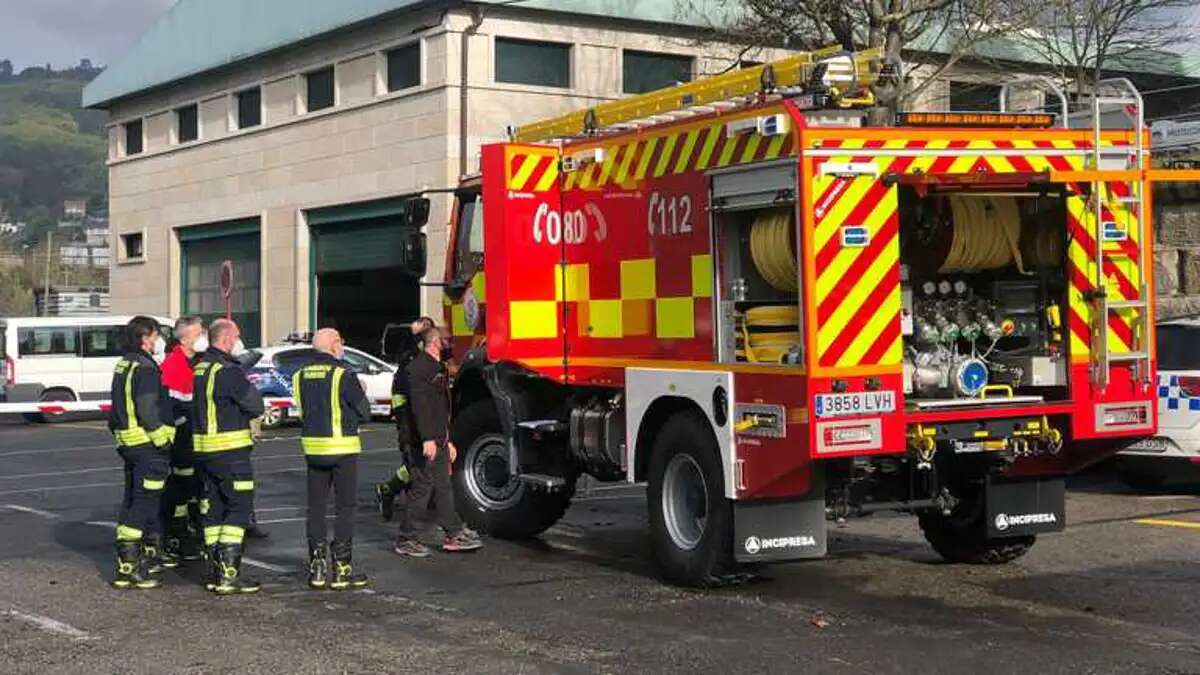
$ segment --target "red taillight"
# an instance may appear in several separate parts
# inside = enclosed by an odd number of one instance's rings
[[[7,386],[12,386],[16,384],[15,369],[15,363],[11,356],[5,356],[4,363],[4,370],[5,382]]]
[[[1189,397],[1200,397],[1200,377],[1192,376],[1179,376],[1177,382],[1182,394]]]

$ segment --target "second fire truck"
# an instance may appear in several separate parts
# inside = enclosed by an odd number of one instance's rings
[[[1149,182],[1171,176],[1150,172],[1139,94],[1125,81],[1104,82],[1091,129],[1067,129],[1060,116],[1044,113],[901,113],[891,126],[869,126],[871,93],[880,71],[871,54],[811,53],[513,129],[511,141],[483,147],[481,174],[458,188],[445,274],[447,319],[463,355],[453,389],[459,509],[471,524],[497,537],[534,537],[564,515],[582,473],[603,481],[645,482],[654,555],[667,579],[692,586],[720,583],[748,563],[820,557],[827,552],[826,520],[889,510],[913,512],[933,549],[952,562],[999,563],[1024,555],[1038,535],[1064,528],[1064,477],[1156,428]],[[1057,103],[1061,92],[1020,82],[1005,87],[1003,100]],[[1131,111],[1129,129],[1100,129],[1100,108],[1115,105]]]

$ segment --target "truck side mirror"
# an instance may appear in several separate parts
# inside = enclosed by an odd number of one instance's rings
[[[427,251],[426,234],[419,232],[411,232],[404,237],[403,243],[402,258],[406,272],[410,275],[416,277],[421,277],[425,275],[427,270]]]

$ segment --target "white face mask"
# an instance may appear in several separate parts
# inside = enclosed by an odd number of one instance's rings
[[[160,336],[155,339],[152,354],[155,360],[160,363],[165,359],[166,353],[166,341]]]
[[[205,352],[209,346],[207,334],[205,333],[199,336],[193,343],[192,350],[197,353]]]
[[[247,352],[246,348],[240,337],[236,342],[231,352],[231,356],[238,357],[243,355]]]

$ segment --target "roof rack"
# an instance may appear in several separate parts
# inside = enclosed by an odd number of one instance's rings
[[[780,60],[598,105],[594,107],[541,121],[509,128],[509,137],[516,142],[539,142],[617,132],[686,117],[731,109],[759,101],[767,94],[793,96],[805,94],[821,98],[810,107],[863,107],[875,104],[869,87],[885,73],[881,49],[849,52],[834,46],[810,52],[805,52]]]

